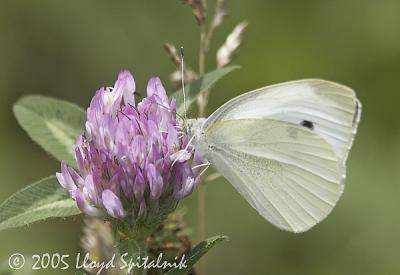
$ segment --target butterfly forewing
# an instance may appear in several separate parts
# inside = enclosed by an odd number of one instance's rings
[[[354,91],[347,87],[336,83],[317,79],[306,79],[304,80],[294,81],[265,87],[246,93],[231,100],[225,104],[210,116],[204,126],[206,128],[217,121],[227,119],[260,118],[265,118],[285,121],[308,128],[314,131],[332,145],[344,169],[346,159],[354,138],[361,113],[361,103],[356,99]]]

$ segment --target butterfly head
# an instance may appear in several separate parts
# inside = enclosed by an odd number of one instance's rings
[[[203,126],[206,120],[205,118],[199,118],[197,119],[187,119],[186,122],[186,133],[190,136],[194,136],[197,138],[204,134]]]

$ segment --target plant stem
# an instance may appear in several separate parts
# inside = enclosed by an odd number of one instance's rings
[[[198,190],[198,203],[197,224],[198,240],[199,242],[205,239],[206,231],[205,219],[205,187],[203,183],[204,182],[200,182]],[[206,25],[203,23],[201,26],[200,34],[199,57],[199,72],[200,76],[205,75],[205,68],[206,46],[207,33],[206,30]],[[198,102],[199,117],[204,117],[205,115],[208,98],[208,91],[198,99],[197,104]],[[203,275],[205,274],[205,260],[203,259],[198,262],[198,274]],[[202,0],[203,6],[206,7],[206,0]]]
[[[199,241],[201,241],[205,239],[205,193],[205,186],[206,185],[202,184],[199,189],[198,192],[198,229]]]
[[[147,257],[147,244],[146,239],[155,228],[148,228],[140,226],[136,226],[132,227],[128,224],[123,222],[118,222],[113,224],[114,228],[119,231],[122,238],[116,241],[116,246],[121,257],[126,254],[128,255],[124,256],[127,260],[132,259],[133,262],[140,261],[139,264],[143,264],[143,260]],[[144,266],[139,267],[141,268],[135,267],[127,274],[130,275],[146,275],[148,271]]]
[[[142,258],[142,259],[146,257],[147,255],[147,247],[146,243],[145,238],[141,238],[141,239],[135,241],[135,244],[138,250],[138,254],[136,254]],[[149,271],[145,268],[141,268],[139,269],[135,269],[132,275],[147,275],[147,271]]]
[[[200,77],[204,75],[205,73],[205,65],[206,47],[205,49],[206,34],[205,25],[201,26],[200,40],[199,61],[199,73]],[[205,115],[206,108],[208,99],[208,92],[206,92],[200,96],[198,100],[199,117],[204,117]]]
[[[205,43],[206,35],[205,26],[204,23],[201,27],[200,38],[199,57],[199,72],[200,76],[204,75],[205,71]]]

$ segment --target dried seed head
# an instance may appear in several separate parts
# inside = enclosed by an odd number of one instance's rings
[[[206,8],[203,1],[201,0],[182,0],[184,4],[187,4],[191,6],[193,13],[199,25],[203,25],[205,21],[206,15],[205,8],[206,10]]]
[[[187,67],[185,67],[184,76],[184,80],[185,84],[190,84],[194,80],[198,78],[198,76],[194,71]],[[180,69],[176,69],[170,76],[170,79],[174,86],[178,88],[179,87],[181,86],[181,80],[182,76],[181,71]]]
[[[89,255],[90,260],[98,262],[107,262],[111,260],[114,254],[118,253],[117,252],[114,245],[114,239],[111,228],[110,224],[99,219],[95,218],[88,218],[84,220],[83,232],[83,236],[81,238],[81,245],[85,252],[90,254]],[[118,268],[111,268],[104,271],[100,274],[104,274],[111,275],[118,274]],[[97,268],[91,269],[88,268],[85,270],[91,274],[95,274],[99,271]]]
[[[217,0],[215,11],[215,13],[211,24],[211,28],[214,29],[215,29],[220,26],[223,22],[224,17],[227,15],[226,2],[226,0]]]
[[[220,68],[225,66],[230,63],[235,52],[239,47],[241,43],[243,33],[248,24],[246,21],[244,21],[237,25],[234,29],[228,36],[226,40],[222,46],[220,48],[217,53],[217,66]]]
[[[181,62],[180,57],[176,48],[173,44],[167,42],[165,43],[164,44],[164,48],[166,51],[169,57],[175,66],[180,66]]]
[[[223,22],[223,20],[227,13],[226,5],[226,1],[224,0],[217,0],[217,1],[213,18],[208,32],[205,41],[205,50],[208,51],[212,37],[215,31]]]

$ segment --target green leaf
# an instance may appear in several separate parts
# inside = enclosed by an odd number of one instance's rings
[[[187,274],[190,270],[200,259],[205,254],[218,243],[228,240],[228,236],[214,236],[197,244],[188,254],[186,260],[186,264],[187,268],[174,268],[170,270],[165,274],[169,275],[176,275]]]
[[[14,194],[0,205],[0,230],[17,227],[30,224],[36,221],[42,220],[53,217],[65,217],[80,214],[80,211],[77,207],[75,202],[70,198],[65,190],[59,184],[55,176],[51,176],[30,185]]]
[[[48,152],[58,159],[67,161],[69,165],[76,166],[73,151],[73,145],[80,134],[83,133],[86,117],[85,111],[77,105],[62,100],[36,95],[22,97],[14,106],[13,111],[19,123],[32,139],[44,148]]]
[[[194,81],[189,85],[185,87],[186,99],[186,108],[188,109],[195,102],[199,95],[211,89],[214,84],[223,77],[229,73],[239,68],[239,66],[231,66],[219,69],[218,69],[208,73],[198,79]],[[177,101],[177,112],[182,115],[184,112],[184,108],[182,91],[181,89],[175,92],[171,97],[175,97]]]

